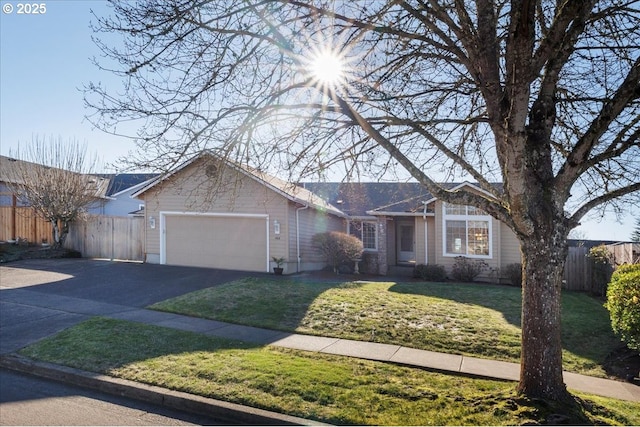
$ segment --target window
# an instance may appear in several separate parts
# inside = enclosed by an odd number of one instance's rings
[[[377,250],[377,231],[376,222],[358,221],[349,221],[349,234],[354,236],[358,238],[363,242],[363,246],[365,250]]]
[[[492,253],[491,242],[492,226],[491,217],[486,214],[483,210],[469,206],[448,204],[444,202],[443,207],[443,232],[444,240],[443,244],[445,256],[463,256],[483,258],[490,258]]]

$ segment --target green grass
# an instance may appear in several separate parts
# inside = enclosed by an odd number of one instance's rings
[[[295,280],[273,280],[252,278],[237,281],[185,295],[153,305],[153,309],[242,324],[301,333],[401,345],[415,348],[515,362],[520,360],[520,321],[521,299],[520,288],[482,284],[363,282],[340,282],[332,283]],[[601,364],[607,356],[620,343],[611,330],[608,314],[600,301],[580,293],[565,292],[563,296],[563,344],[564,369],[574,372],[601,377],[606,376]]]
[[[569,423],[638,425],[640,421],[640,404],[582,395],[577,404],[569,407],[558,407],[548,402],[528,400],[515,394],[513,383],[475,379],[441,374],[396,365],[321,354],[259,346],[187,332],[123,321],[94,318],[20,351],[24,356],[182,391],[336,424],[413,425],[514,425],[529,422],[544,422],[548,415],[554,413],[569,414]]]

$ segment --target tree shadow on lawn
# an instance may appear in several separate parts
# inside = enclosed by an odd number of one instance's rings
[[[562,297],[562,341],[564,350],[599,365],[603,363],[608,355],[619,346],[619,341],[615,336],[611,328],[608,314],[601,301],[584,293],[564,291]],[[521,328],[521,288],[511,286],[479,283],[396,283],[388,291],[399,293],[446,299],[465,304],[476,305],[500,312],[506,321],[515,326]]]
[[[262,328],[293,332],[301,323],[310,307],[317,298],[329,289],[345,287],[345,278],[330,281],[281,277],[270,277],[266,280],[262,277],[247,277],[240,280],[227,283],[216,287],[190,293],[149,306],[150,309],[175,313],[214,320]],[[347,279],[347,287],[352,285]]]

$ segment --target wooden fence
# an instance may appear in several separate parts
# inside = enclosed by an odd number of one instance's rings
[[[564,288],[568,290],[583,291],[598,295],[603,295],[606,291],[606,281],[603,283],[602,277],[609,275],[614,267],[624,264],[640,263],[640,244],[636,243],[623,243],[619,244],[606,245],[611,258],[612,264],[611,266],[597,264],[588,256],[589,252],[589,248],[582,246],[574,247],[570,247],[564,270]]]
[[[94,216],[86,220],[76,222],[71,225],[69,234],[64,245],[67,248],[79,251],[83,257],[141,261],[144,261],[144,218],[137,217]]]
[[[568,290],[594,292],[594,284],[592,279],[593,275],[593,261],[588,257],[589,249],[580,245],[579,247],[570,247],[568,255],[566,260],[564,272],[564,288]]]
[[[53,236],[53,231],[51,223],[37,215],[35,211],[30,207],[10,206],[0,206],[0,241],[11,241],[19,239],[35,244],[46,243],[52,243]]]

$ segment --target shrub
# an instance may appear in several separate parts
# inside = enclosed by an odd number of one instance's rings
[[[365,252],[362,256],[362,261],[360,264],[360,272],[366,274],[379,274],[378,265],[378,260],[377,253],[371,253]]]
[[[312,241],[313,245],[322,253],[328,265],[332,267],[335,272],[338,272],[339,267],[344,264],[351,263],[362,256],[363,250],[363,244],[357,237],[344,233],[332,231],[333,232],[320,233],[313,236]]]
[[[514,263],[506,266],[504,269],[506,276],[510,282],[514,286],[522,286],[522,264],[518,263]]]
[[[444,266],[436,264],[418,264],[414,269],[413,278],[419,278],[426,281],[435,281],[433,282],[443,281],[447,279],[446,271]]]
[[[592,281],[591,288],[593,293],[600,295],[605,295],[607,285],[611,279],[614,270],[612,257],[609,251],[605,245],[600,245],[590,249],[589,251],[588,258],[592,261],[593,265]]]
[[[613,274],[607,290],[607,301],[605,307],[609,310],[613,330],[627,345],[630,349],[640,350],[640,264],[634,264],[632,265],[624,265],[618,268]]]
[[[477,276],[483,271],[488,268],[488,264],[482,260],[478,260],[472,261],[465,257],[460,256],[455,258],[456,259],[454,264],[452,268],[452,277],[456,280],[466,282],[470,282],[474,281]]]

